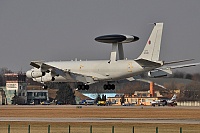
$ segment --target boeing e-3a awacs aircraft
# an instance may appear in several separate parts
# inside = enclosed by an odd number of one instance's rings
[[[143,51],[140,56],[136,59],[128,60],[124,58],[123,43],[128,43],[133,42],[139,40],[139,38],[135,36],[124,35],[118,34],[101,36],[94,39],[99,42],[108,43],[112,44],[112,49],[110,59],[106,60],[84,61],[59,61],[53,62],[33,61],[29,64],[34,67],[34,68],[26,72],[27,77],[31,78],[35,81],[44,83],[47,82],[79,82],[84,84],[78,85],[78,89],[89,89],[89,85],[98,82],[106,82],[103,89],[116,89],[113,81],[117,81],[125,79],[131,81],[135,79],[135,77],[147,71],[150,77],[161,77],[166,76],[173,73],[171,69],[200,65],[197,63],[183,65],[175,66],[164,66],[169,64],[189,61],[191,60],[183,60],[168,62],[166,62],[159,60],[160,49],[163,26],[163,23],[156,23],[149,38]],[[119,55],[119,59],[117,59],[117,52]]]

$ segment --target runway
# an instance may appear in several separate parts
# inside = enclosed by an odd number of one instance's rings
[[[6,121],[15,122],[90,122],[88,123],[97,122],[105,122],[126,123],[158,123],[175,124],[200,124],[200,120],[190,119],[177,119],[159,118],[40,118],[32,117],[34,118],[28,117],[0,117],[0,121],[2,122]]]
[[[154,124],[158,123],[162,124],[166,123],[167,124],[200,124],[200,107],[184,107],[180,106],[174,107],[162,107],[140,106],[93,106],[71,105],[48,105],[50,106],[35,105],[33,106],[23,105],[11,106],[0,106],[0,122],[53,122],[57,123],[61,122],[74,123],[104,123],[102,122],[111,123],[149,123]],[[81,109],[76,107],[81,106]]]

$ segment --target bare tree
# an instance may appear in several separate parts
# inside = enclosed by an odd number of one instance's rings
[[[193,73],[192,80],[200,82],[200,74],[199,73],[195,73],[194,75]]]
[[[184,78],[185,77],[185,73],[184,72],[176,71],[176,73],[175,71],[171,77],[174,78]]]

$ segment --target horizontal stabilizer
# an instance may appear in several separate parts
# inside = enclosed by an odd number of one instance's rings
[[[172,64],[177,63],[185,62],[195,60],[193,59],[184,59],[186,60],[181,60],[168,62],[164,62],[164,65]]]
[[[157,67],[161,66],[161,64],[156,62],[151,61],[143,59],[139,59],[135,60],[137,63],[143,67]]]
[[[171,69],[182,68],[195,66],[200,65],[200,63],[190,63],[192,64],[187,64],[174,66],[169,66]]]

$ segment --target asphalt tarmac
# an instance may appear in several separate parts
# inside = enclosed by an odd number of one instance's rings
[[[0,117],[0,121],[3,122],[7,121],[12,122],[95,122],[99,123],[103,122],[126,123],[161,123],[180,124],[200,124],[200,120],[198,119],[180,119],[174,118],[176,119],[170,118],[51,118],[25,117]],[[1,106],[4,108],[27,108],[44,108],[42,107],[49,108],[75,108],[78,106],[80,106],[84,108],[125,108],[148,108],[168,108],[187,109],[191,109],[193,110],[198,109],[199,111],[200,107],[185,107],[181,106],[171,107],[160,107],[142,106],[94,106],[76,105],[34,105],[17,105],[15,106]]]

